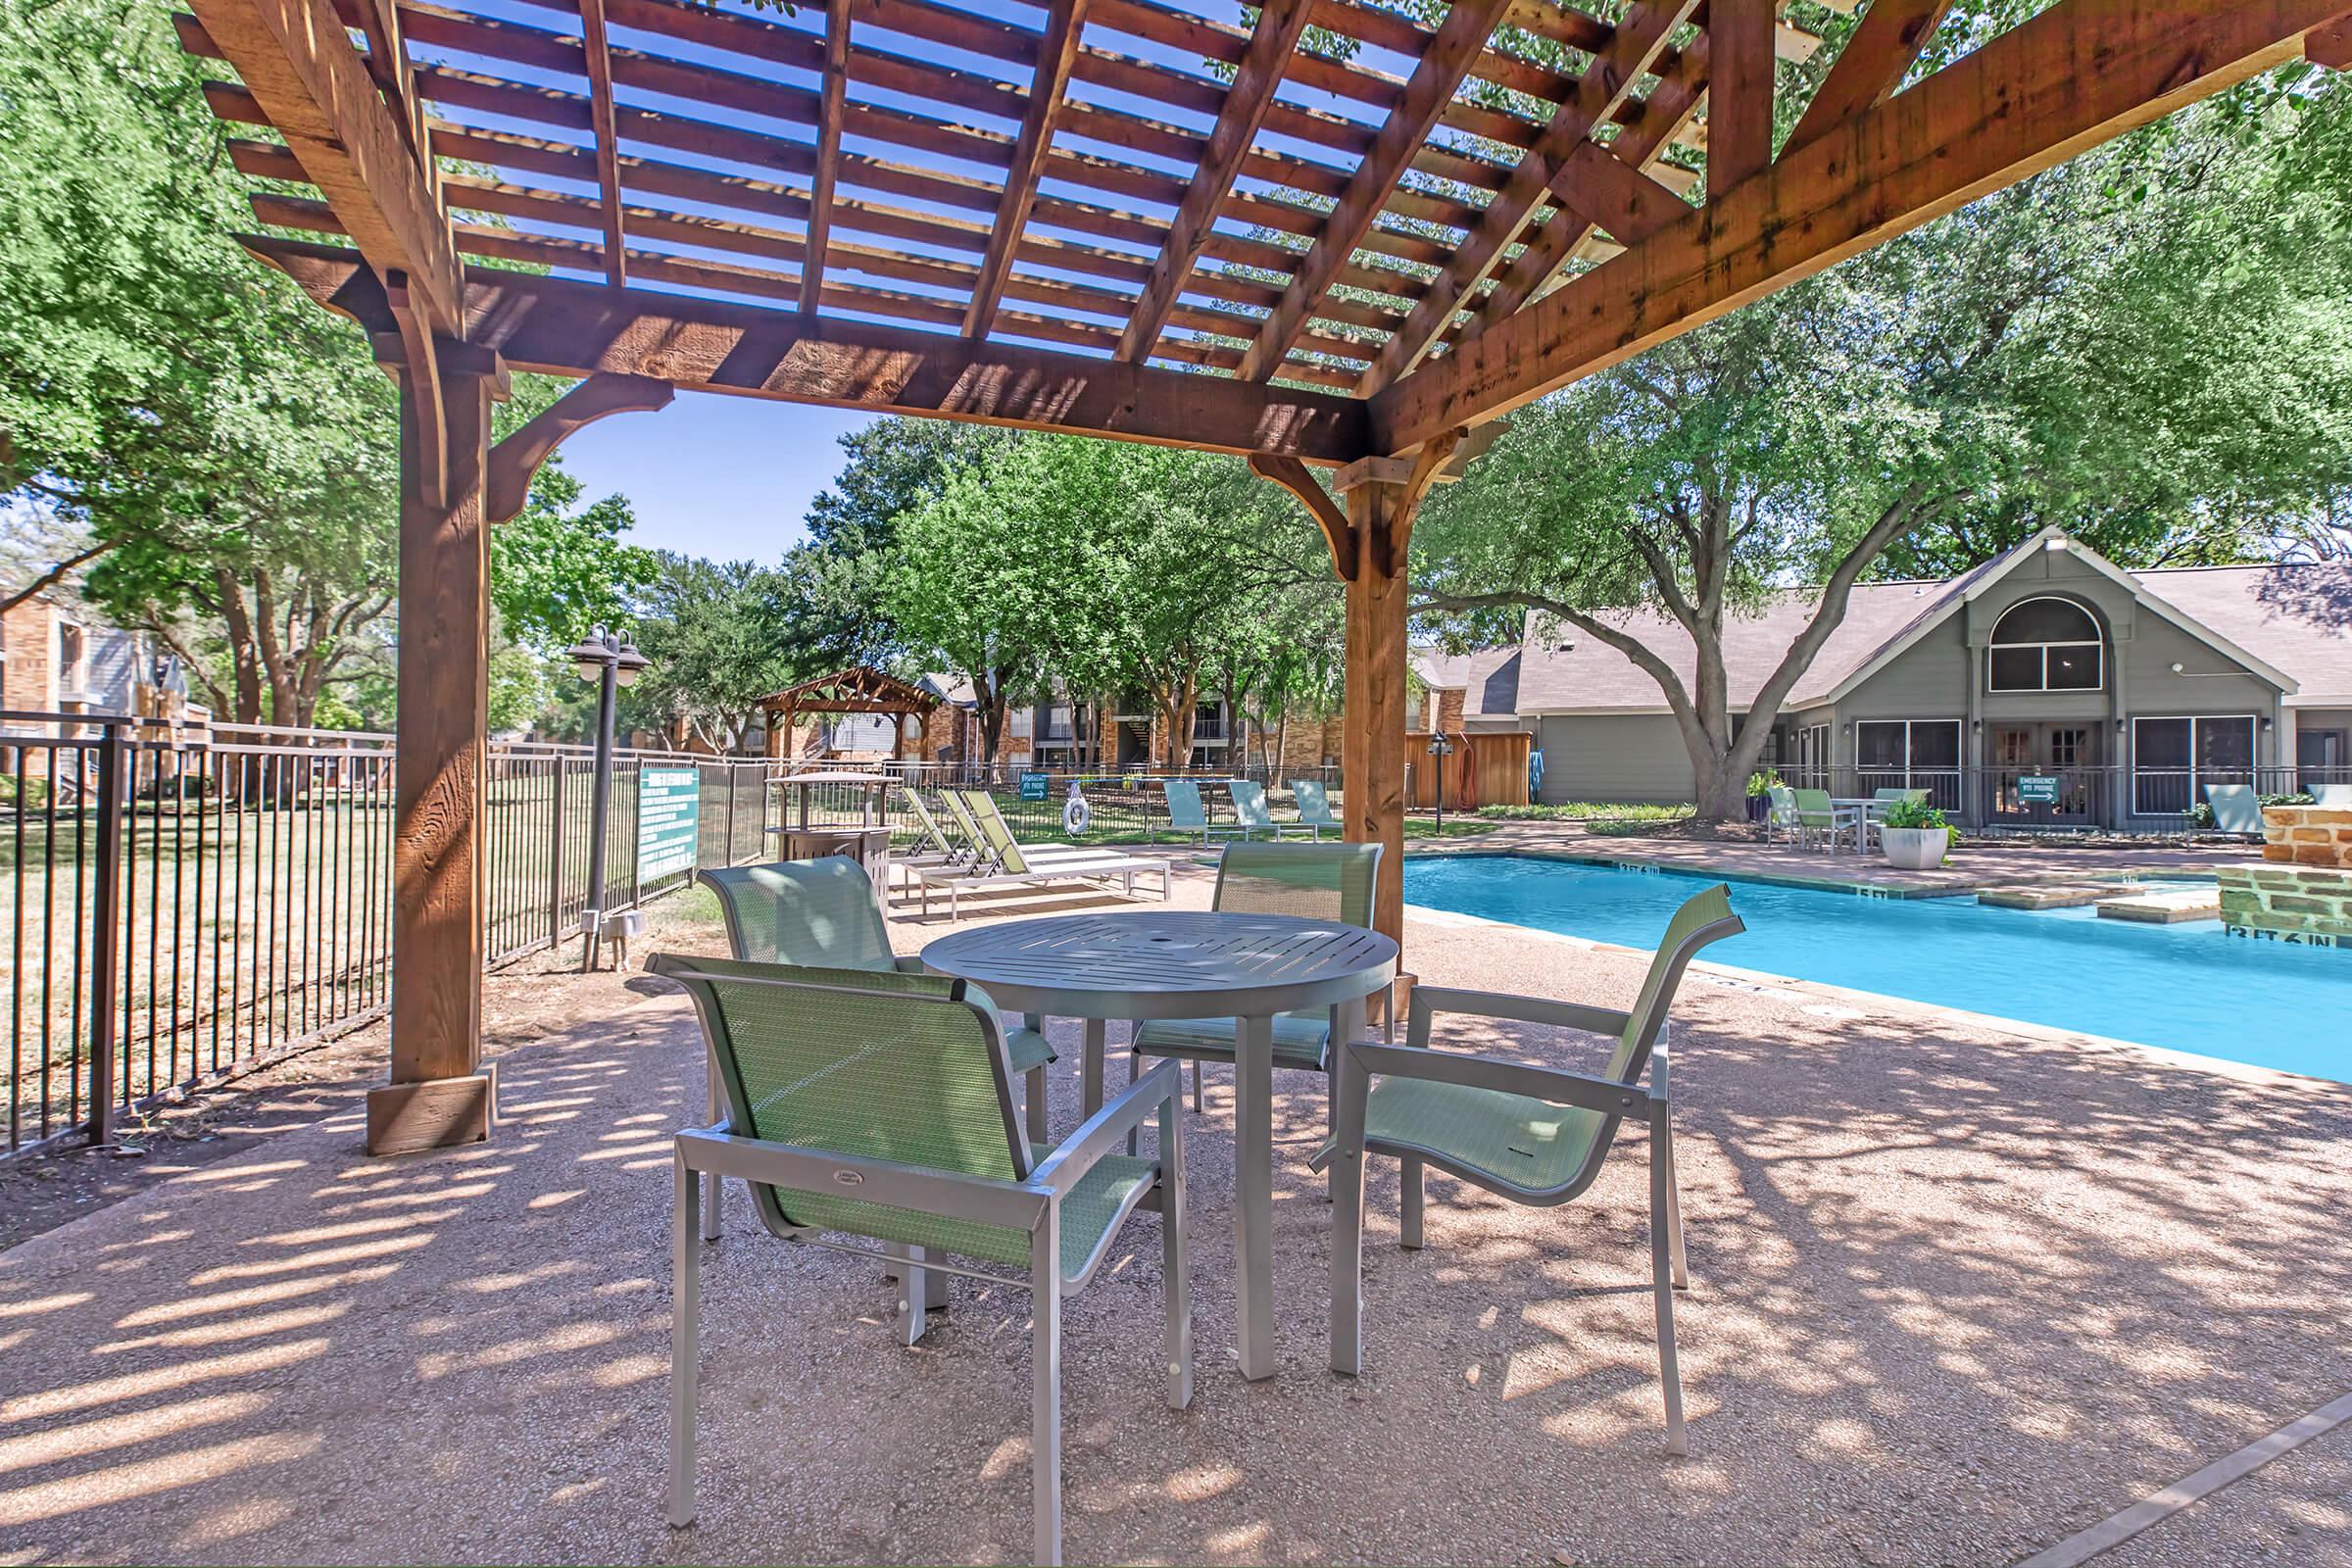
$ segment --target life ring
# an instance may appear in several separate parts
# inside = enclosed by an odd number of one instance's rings
[[[1086,833],[1091,822],[1091,807],[1081,792],[1079,784],[1072,782],[1062,814],[1063,831],[1074,835]]]

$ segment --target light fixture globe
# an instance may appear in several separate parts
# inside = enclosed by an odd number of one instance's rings
[[[631,643],[623,642],[614,656],[617,683],[624,688],[633,686],[640,672],[651,663]]]

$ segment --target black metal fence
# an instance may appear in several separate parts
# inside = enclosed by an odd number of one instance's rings
[[[1199,782],[1204,810],[1210,822],[1232,823],[1235,810],[1223,781],[1251,775],[1206,770],[1042,770],[1013,767],[964,769],[960,764],[875,764],[869,771],[893,778],[881,808],[895,845],[903,847],[917,838],[920,824],[906,798],[908,785],[922,792],[941,824],[953,835],[956,825],[936,800],[939,788],[986,789],[1019,840],[1091,844],[1137,843],[1166,839],[1171,827],[1163,787],[1171,776]],[[785,799],[774,820],[800,822],[802,798],[806,795],[811,826],[859,825],[873,809],[870,786],[854,783],[795,783],[795,774],[832,770],[841,764],[807,763],[778,774],[770,787]],[[1325,783],[1334,810],[1340,802],[1337,768],[1279,771],[1266,790],[1276,818],[1288,819],[1295,805],[1290,785],[1299,779]],[[1085,806],[1085,826],[1078,826],[1069,808],[1073,784]],[[1250,781],[1265,783],[1263,768]]]
[[[0,1002],[10,1023],[4,1153],[82,1132],[105,1140],[115,1115],[230,1070],[248,1067],[382,1015],[391,994],[393,752],[390,736],[224,725],[186,728],[133,716],[0,711]],[[593,759],[585,749],[494,745],[487,760],[482,834],[487,954],[494,964],[576,935],[585,906]],[[615,759],[605,908],[623,908],[688,885],[696,869],[761,857],[771,763],[626,752]],[[682,794],[694,800],[693,823],[679,826],[652,865],[640,859],[640,809],[649,769],[662,773],[672,822]]]

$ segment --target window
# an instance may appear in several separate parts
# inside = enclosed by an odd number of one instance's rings
[[[2097,691],[2103,686],[2102,644],[2097,623],[2082,606],[2056,597],[2024,600],[2004,612],[1993,629],[1987,663],[1987,689],[1992,692]]]
[[[2298,786],[2307,791],[2321,785],[2352,782],[2352,733],[2342,729],[2304,729],[2297,736]]]
[[[2133,720],[2133,812],[2142,815],[2177,815],[2187,811],[2202,800],[2204,784],[2251,782],[2253,772],[2255,724],[2253,715],[2139,717]]]
[[[1790,774],[1790,782],[1808,787],[1822,787],[1828,784],[1831,759],[1831,726],[1827,724],[1801,726],[1795,733],[1795,762]]]
[[[1865,790],[1887,788],[1927,788],[1937,805],[1957,805],[1961,721],[1955,720],[1876,720],[1856,722],[1855,731],[1858,785]]]

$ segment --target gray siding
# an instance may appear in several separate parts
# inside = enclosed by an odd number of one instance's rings
[[[1672,716],[1661,715],[1544,716],[1537,721],[1537,744],[1544,753],[1544,771],[1539,802],[1553,805],[1576,801],[1625,803],[1683,803],[1692,799],[1692,776],[1689,756]]]

